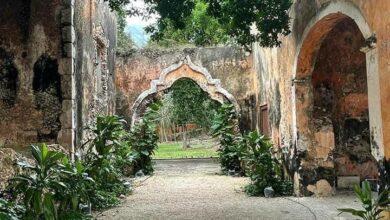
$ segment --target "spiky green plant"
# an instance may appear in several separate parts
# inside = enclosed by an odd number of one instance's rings
[[[67,187],[64,183],[60,181],[59,174],[60,170],[59,161],[66,156],[60,152],[47,150],[48,149],[45,143],[40,146],[31,145],[32,154],[35,161],[34,165],[27,162],[18,162],[18,164],[24,171],[24,172],[11,179],[16,193],[23,201],[26,208],[25,216],[24,217],[28,219],[57,219],[57,210],[54,197],[56,193],[61,191]]]
[[[362,219],[367,220],[377,220],[381,219],[381,213],[384,211],[389,211],[390,197],[389,190],[387,189],[380,193],[377,198],[374,198],[370,185],[369,181],[363,181],[362,186],[355,186],[354,190],[357,197],[361,202],[364,210],[359,210],[350,208],[346,208],[338,209],[340,213],[349,213]]]

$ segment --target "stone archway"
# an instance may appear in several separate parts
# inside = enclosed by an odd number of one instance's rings
[[[302,41],[299,45],[295,63],[295,70],[293,82],[293,128],[294,140],[300,160],[300,171],[295,176],[295,183],[299,182],[300,189],[296,188],[296,194],[303,194],[308,189],[304,187],[325,178],[334,187],[335,178],[338,173],[337,164],[334,159],[336,146],[347,143],[340,143],[341,135],[340,128],[347,125],[347,120],[358,121],[362,118],[367,118],[367,130],[368,148],[377,161],[383,159],[382,121],[381,116],[377,51],[375,47],[376,39],[358,8],[351,3],[343,1],[330,2],[310,21],[303,35]],[[347,74],[351,75],[351,80],[362,79],[364,85],[359,88],[351,88],[356,90],[354,95],[351,91],[342,91],[342,87],[346,86]],[[346,44],[351,44],[350,48],[337,47],[338,42],[332,40],[343,37],[350,39]],[[348,108],[352,102],[359,106],[361,111],[353,115]],[[332,65],[340,67],[333,75],[337,75],[338,79],[332,81]],[[331,101],[328,105],[328,109],[320,104],[328,96]],[[340,63],[323,63],[333,61],[337,56]],[[350,56],[344,59],[339,55],[344,53]],[[343,116],[342,120],[335,119],[337,114]],[[342,111],[340,106],[342,101],[344,106]],[[328,115],[322,114],[330,110]],[[323,124],[318,126],[318,121]],[[326,66],[326,70],[320,70]],[[318,113],[317,108],[322,112]]]
[[[137,121],[138,121],[144,112],[147,106],[153,99],[162,94],[162,92],[168,89],[178,80],[183,78],[187,78],[192,80],[197,83],[202,90],[208,93],[211,99],[215,100],[221,103],[229,102],[234,105],[237,113],[240,114],[240,108],[235,98],[226,90],[221,86],[221,81],[218,79],[213,79],[210,73],[204,68],[193,64],[189,56],[188,55],[184,60],[165,69],[161,73],[159,79],[152,81],[149,89],[140,94],[133,105],[131,109],[132,115],[132,125]]]

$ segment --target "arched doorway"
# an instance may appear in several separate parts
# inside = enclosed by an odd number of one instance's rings
[[[159,79],[152,81],[150,88],[139,95],[132,107],[132,124],[138,121],[145,111],[148,104],[153,101],[156,97],[160,96],[173,85],[176,81],[180,79],[187,78],[192,80],[204,91],[209,94],[210,98],[217,101],[221,103],[228,102],[232,103],[235,107],[236,112],[239,114],[240,110],[238,103],[234,97],[226,90],[222,88],[221,83],[219,79],[213,79],[211,75],[205,68],[197,66],[190,60],[188,55],[184,60],[165,69],[161,73]]]
[[[293,83],[294,104],[293,119],[296,150],[299,157],[299,170],[294,177],[299,185],[296,189],[296,194],[309,194],[310,185],[314,185],[321,180],[326,180],[330,186],[335,187],[340,179],[351,176],[358,180],[378,178],[377,162],[383,155],[382,136],[376,51],[375,46],[375,39],[359,10],[352,4],[340,1],[331,3],[323,8],[309,24],[304,34],[304,38],[300,45],[296,61],[296,70]]]

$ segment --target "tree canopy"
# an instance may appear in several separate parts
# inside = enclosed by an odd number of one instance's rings
[[[281,35],[288,35],[290,32],[290,20],[288,12],[293,0],[205,0],[203,1],[207,6],[207,15],[218,21],[220,26],[233,40],[249,49],[252,43],[259,42],[261,46],[268,47],[280,46],[281,42],[280,39]],[[109,2],[110,7],[114,10],[124,10],[131,15],[137,14],[138,15],[142,14],[146,16],[155,13],[160,15],[156,25],[148,28],[148,31],[151,32],[156,39],[163,37],[167,29],[182,30],[188,28],[188,21],[195,13],[198,0],[144,0],[147,6],[146,10],[143,11],[133,5],[136,0],[104,0]],[[257,31],[253,31],[253,27],[256,27]],[[201,31],[206,31],[202,28]]]
[[[168,95],[170,96],[172,110],[171,108],[172,121],[179,125],[185,125],[191,123],[197,124],[199,126],[205,128],[210,127],[216,110],[219,103],[210,99],[209,95],[200,88],[193,80],[187,79],[180,79],[173,84],[169,91]]]
[[[195,6],[191,13],[184,21],[184,28],[179,28],[175,27],[171,19],[166,19],[159,24],[163,26],[158,29],[154,29],[157,27],[150,26],[146,29],[150,32],[153,33],[152,38],[153,41],[157,41],[159,45],[164,46],[171,46],[172,43],[179,44],[193,44],[197,46],[210,46],[215,45],[222,44],[226,43],[229,39],[229,35],[226,31],[218,21],[217,19],[208,14],[209,7],[207,3],[203,0],[195,0]]]
[[[124,54],[129,51],[129,49],[133,48],[134,44],[134,43],[129,34],[125,32],[126,22],[126,15],[124,11],[117,11],[117,53],[122,54]]]

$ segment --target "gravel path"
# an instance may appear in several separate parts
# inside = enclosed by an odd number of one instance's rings
[[[242,187],[248,182],[248,178],[242,178],[219,175],[219,165],[210,159],[196,160],[187,160],[171,160],[157,161],[155,175],[147,179],[139,186],[135,188],[134,193],[124,200],[121,206],[105,211],[99,215],[97,219],[214,219],[264,219],[287,220],[300,219],[304,220],[319,219],[354,219],[348,216],[338,217],[337,207],[360,207],[352,195],[341,195],[329,198],[296,198],[292,197],[284,198],[272,198],[272,199],[249,197],[242,191]]]

